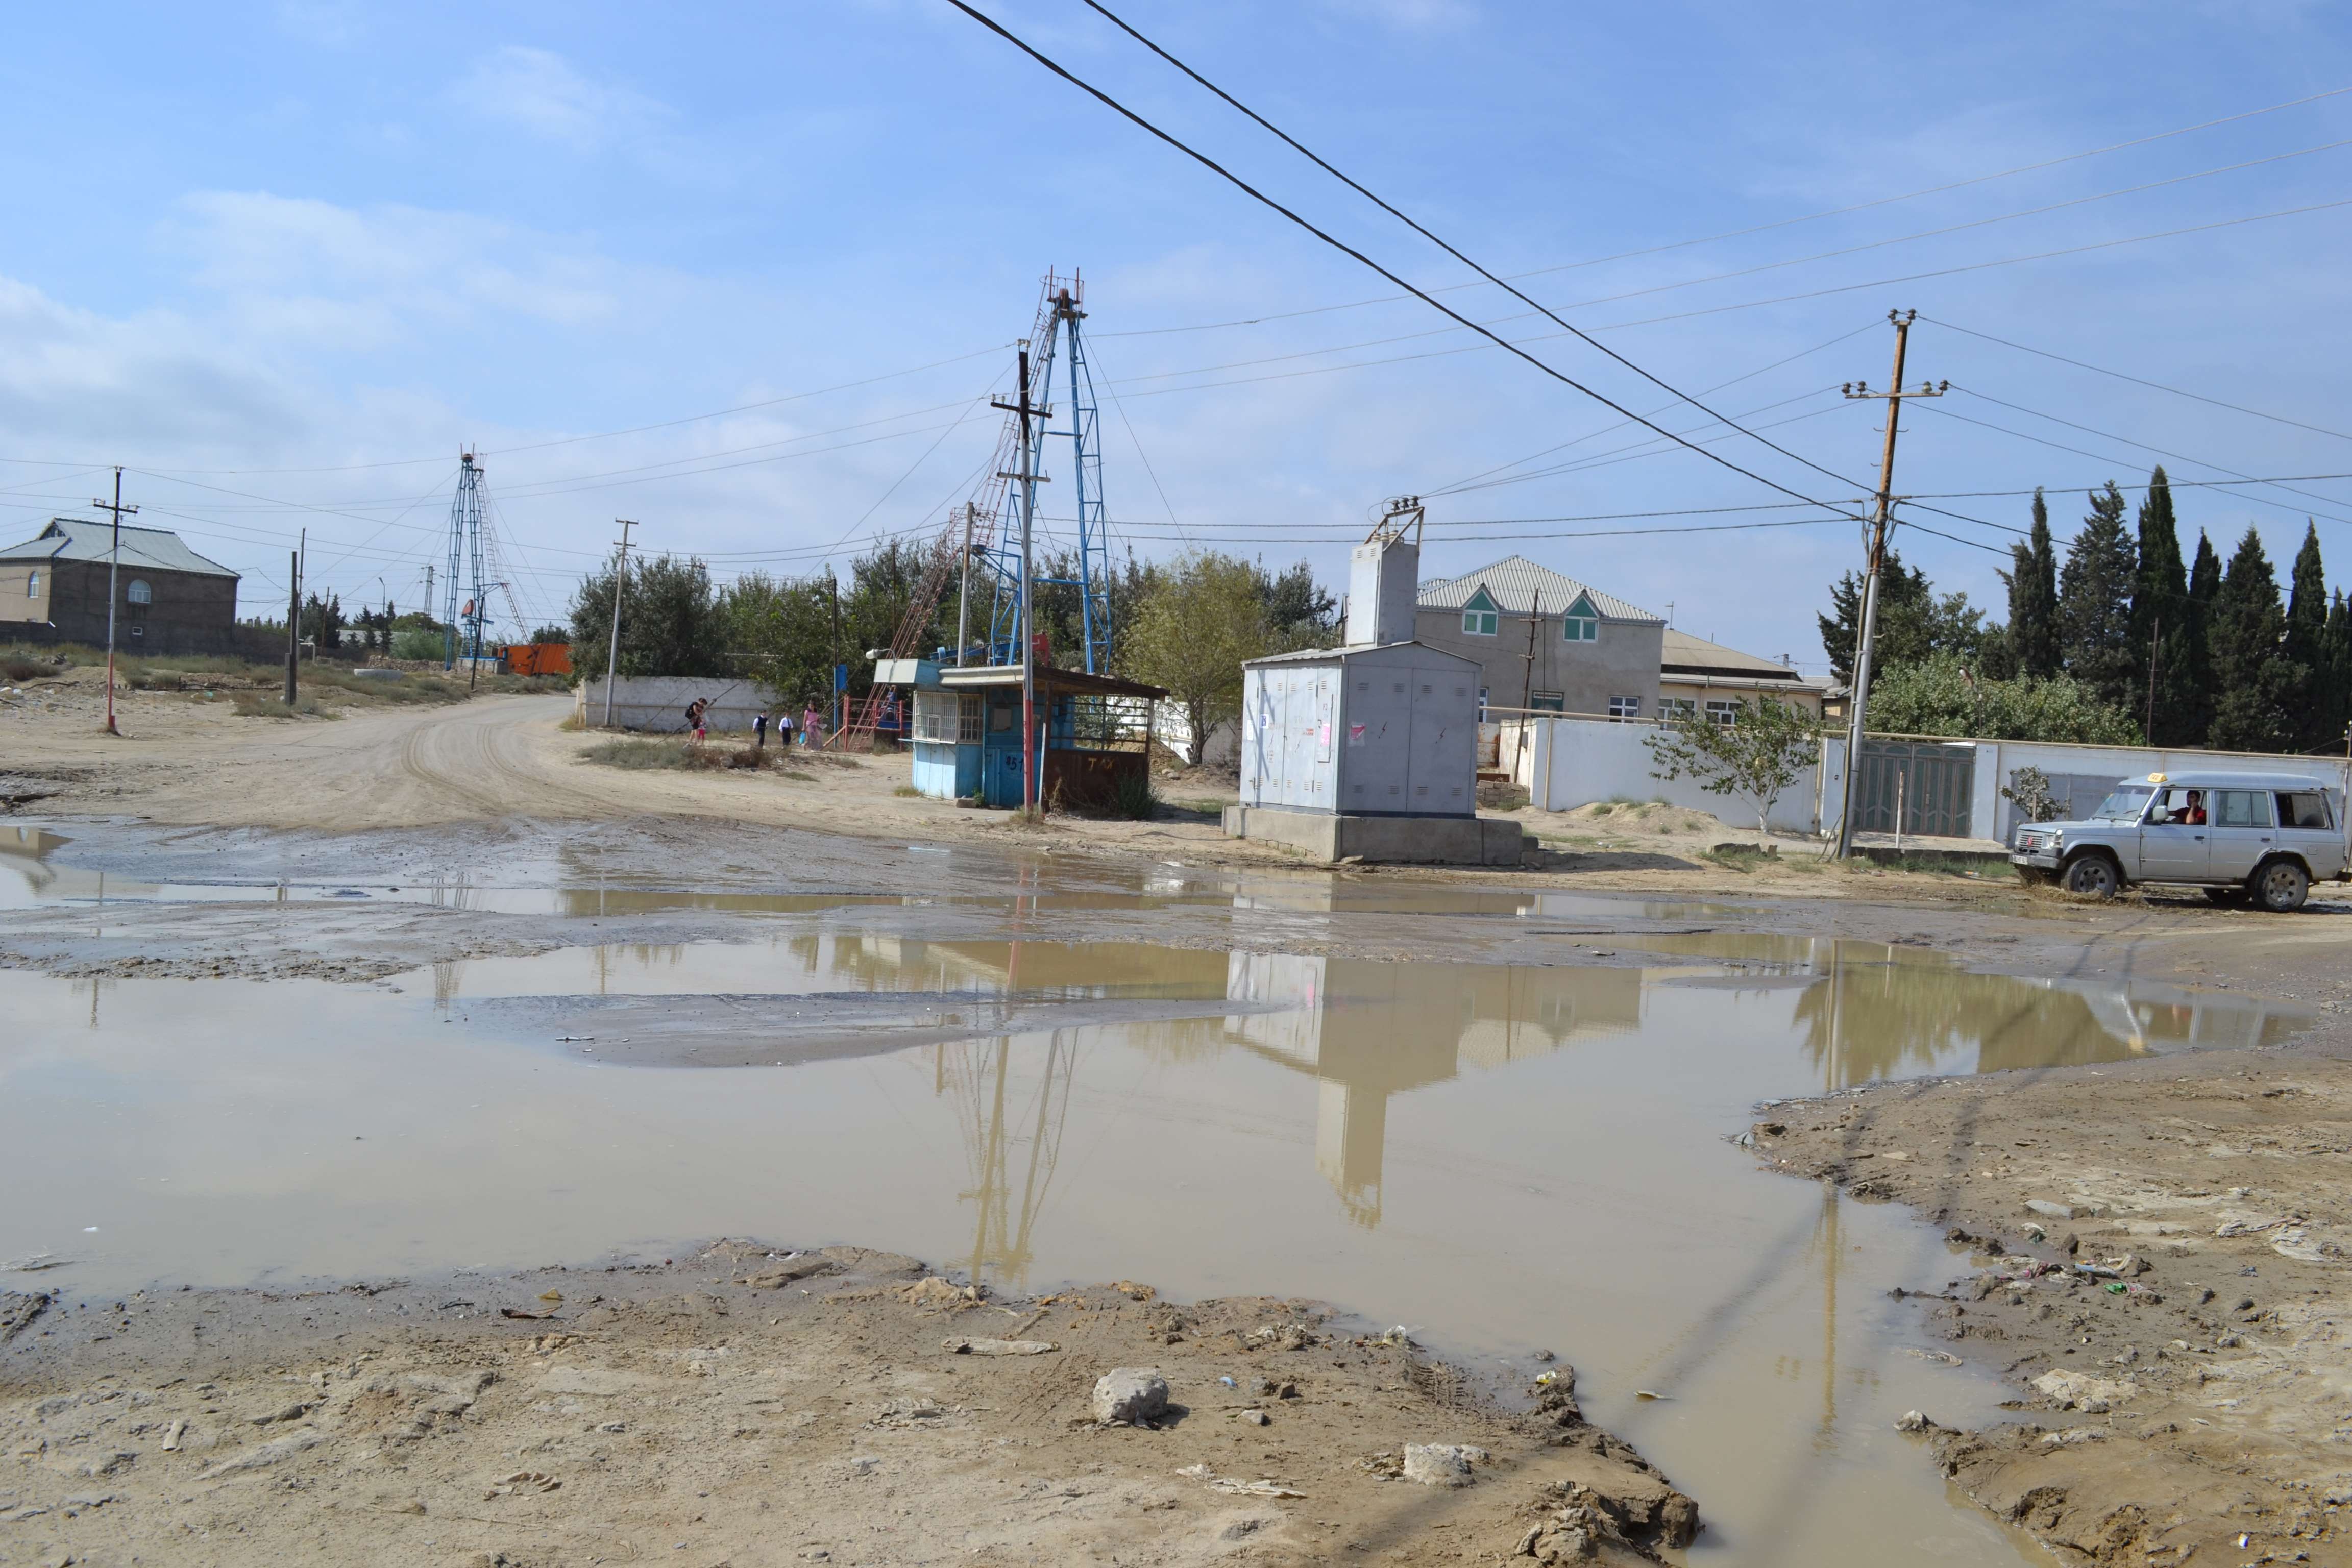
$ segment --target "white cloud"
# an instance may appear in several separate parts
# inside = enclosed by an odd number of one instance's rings
[[[541,139],[586,153],[635,139],[666,125],[676,117],[667,106],[629,88],[591,79],[553,51],[509,44],[478,61],[455,90],[460,101],[473,113],[510,123]]]
[[[184,198],[165,237],[194,263],[193,281],[230,300],[248,330],[312,346],[365,348],[393,341],[417,317],[451,324],[477,315],[510,315],[573,325],[609,317],[618,307],[619,268],[578,247],[480,216],[394,205],[359,209],[257,192],[201,192]]]

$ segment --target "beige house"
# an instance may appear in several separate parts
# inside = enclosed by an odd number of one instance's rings
[[[1658,710],[1664,619],[1517,555],[1458,576],[1425,583],[1419,589],[1414,626],[1416,641],[1477,662],[1482,710],[1529,710],[1625,718],[1654,718]]]
[[[1828,682],[1806,679],[1790,668],[1670,629],[1664,632],[1658,700],[1662,718],[1703,712],[1720,717],[1727,713],[1732,704],[1769,698],[1820,715],[1830,689]]]

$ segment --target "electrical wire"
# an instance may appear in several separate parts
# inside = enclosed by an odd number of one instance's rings
[[[2352,92],[2347,86],[2184,127],[1910,192],[1719,233],[1507,275],[1515,279],[1582,268],[1722,241],[1940,194],[2062,165],[2275,112]],[[1224,329],[1400,301],[1411,296],[1396,295],[1221,322],[1095,334],[1099,337],[1155,335]],[[1482,283],[1465,282],[1432,290],[1446,292],[1481,287]]]
[[[1923,316],[1919,319],[2008,348],[2226,409],[2341,439],[2352,440],[2352,435],[2221,400],[1999,337],[1943,320]]]
[[[960,11],[1012,44],[1055,75],[1073,84],[1143,130],[1205,166],[1255,200],[1463,325],[1471,328],[1552,378],[1730,470],[1795,500],[1813,501],[1811,498],[1695,444],[1684,440],[1475,322],[1255,188],[1216,163],[1073,74],[962,0],[948,0]]]
[[[1855,481],[1744,427],[1587,333],[1477,262],[1348,174],[1199,73],[1108,9],[1099,0],[1082,1],[1171,66],[1293,149],[1319,168],[1495,285],[1592,348],[1674,396],[1782,456],[1845,485]],[[1435,300],[1424,295],[1425,301],[1444,310]]]

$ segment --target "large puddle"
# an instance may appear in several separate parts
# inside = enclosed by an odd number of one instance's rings
[[[763,906],[742,942],[589,948],[438,965],[375,987],[299,982],[72,981],[0,972],[0,1145],[10,1152],[0,1258],[46,1252],[73,1261],[37,1279],[75,1292],[580,1259],[721,1234],[898,1247],[1013,1288],[1131,1276],[1179,1294],[1310,1295],[1403,1323],[1449,1352],[1490,1362],[1549,1346],[1577,1363],[1587,1409],[1700,1499],[1710,1525],[1691,1560],[1748,1564],[2009,1563],[2039,1559],[1979,1511],[1953,1499],[1892,1418],[1914,1406],[1952,1424],[1997,1417],[1997,1367],[1934,1363],[1892,1285],[1939,1286],[1958,1262],[1909,1215],[1768,1173],[1730,1142],[1756,1100],[1902,1076],[2121,1060],[2153,1051],[2279,1038],[2297,1018],[2248,1000],[2090,981],[2047,983],[1975,974],[1910,949],[1847,940],[1644,935],[1649,961],[1540,967],[1391,963],[1121,943],[920,940]],[[1510,919],[1676,918],[1662,906],[1467,893],[1455,912]],[[1297,888],[1224,893],[1343,918],[1350,898]]]

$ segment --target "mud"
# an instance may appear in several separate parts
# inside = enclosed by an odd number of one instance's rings
[[[2052,1545],[2105,1562],[2333,1559],[2334,1433],[2336,1059],[2351,1042],[2337,893],[2284,919],[2154,897],[2093,909],[1985,879],[1711,861],[1689,823],[1587,824],[1517,873],[1309,871],[1217,838],[1207,813],[1035,828],[891,796],[903,763],[857,762],[813,782],[584,769],[545,700],[495,699],[457,710],[244,729],[194,710],[165,733],[21,748],[7,793],[52,793],[0,834],[0,1129],[19,1182],[0,1219],[0,1289],[62,1291],[8,1353],[75,1324],[92,1363],[47,1367],[44,1398],[159,1388],[179,1330],[142,1330],[172,1300],[254,1330],[207,1377],[244,1396],[345,1367],[303,1333],[379,1334],[366,1298],[279,1281],[427,1279],[380,1357],[446,1384],[523,1320],[417,1316],[425,1296],[523,1258],[670,1255],[693,1234],[848,1235],[961,1263],[953,1274],[1021,1309],[1064,1279],[1149,1278],[1220,1323],[1264,1290],[1399,1320],[1466,1373],[1479,1421],[1523,1418],[1541,1344],[1577,1363],[1580,1405],[1655,1460],[1707,1513],[1692,1562],[2010,1563]],[[1018,1493],[1003,1444],[1034,1440],[966,1400],[971,1444],[904,1477],[887,1509],[855,1500],[866,1432],[948,1431],[905,1409],[827,1429],[856,1450],[770,1454],[805,1513],[842,1523],[774,1560],[914,1561],[999,1550],[1065,1518],[1064,1558],[1334,1557],[1318,1520],[1403,1559],[1567,1552],[1620,1516],[1554,1492],[1491,1542],[1488,1479],[1383,1515],[1381,1479],[1338,1511],[1249,1493],[1266,1515],[1231,1537],[1143,1469],[1083,1496]],[[505,1422],[396,1500],[441,1511],[313,1521],[308,1500],[355,1510],[382,1421],[203,1483],[268,1500],[210,1523],[159,1490],[145,1504],[220,1561],[323,1527],[350,1558],[485,1493],[475,1523],[532,1509],[538,1535],[417,1533],[424,1559],[539,1562],[677,1548],[748,1562],[778,1544],[748,1468],[677,1490],[725,1468],[739,1415],[646,1386],[646,1421],[675,1420],[577,1537],[547,1503],[588,1488],[518,1451],[569,1436],[479,1397],[436,1441]],[[920,1339],[798,1340],[698,1284],[674,1292],[675,1343],[614,1322],[596,1369],[637,1376],[656,1353],[758,1331],[765,1363],[879,1389],[918,1363]],[[2020,1225],[2022,1197],[2122,1205],[2088,1222],[2190,1229],[2077,1234],[2070,1262],[2137,1253],[2147,1275],[1973,1295],[1993,1257],[2060,1260]],[[1402,1466],[1401,1442],[1352,1427],[1285,1448],[1276,1409],[1252,1480]],[[2169,1279],[2252,1249],[2237,1267],[2322,1270],[2226,1321]],[[1024,1385],[1038,1358],[983,1358],[1022,1422],[1084,1398]],[[2135,1392],[2062,1413],[2029,1379],[2078,1366]],[[2158,1092],[2215,1093],[2172,1108],[2204,1145],[2151,1142]],[[1765,1173],[1727,1137],[1774,1101],[1751,1140],[1819,1187]],[[2297,1093],[2239,1101],[2230,1075],[2280,1068]],[[1034,1468],[1050,1477],[1105,1460],[1067,1448]],[[934,1523],[993,1520],[961,1545]],[[914,1311],[880,1296],[828,1311]],[[1942,1429],[1893,1430],[1915,1408]]]
[[[913,1259],[847,1246],[788,1256],[759,1244],[723,1241],[683,1260],[347,1284],[297,1291],[136,1291],[118,1301],[58,1301],[0,1352],[0,1440],[16,1461],[0,1487],[9,1559],[49,1563],[731,1563],[1330,1562],[1363,1553],[1410,1564],[1508,1555],[1537,1541],[1533,1559],[1639,1563],[1691,1539],[1696,1508],[1633,1450],[1581,1420],[1564,1363],[1528,1364],[1515,1379],[1463,1373],[1392,1335],[1311,1302],[1240,1300],[1173,1304],[1133,1282],[1003,1299],[933,1274]],[[1098,1425],[1089,1398],[1096,1378],[1119,1365],[1157,1369],[1171,1402],[1150,1425]],[[1464,1488],[1433,1489],[1401,1479],[1406,1444],[1468,1445],[1483,1452]]]

